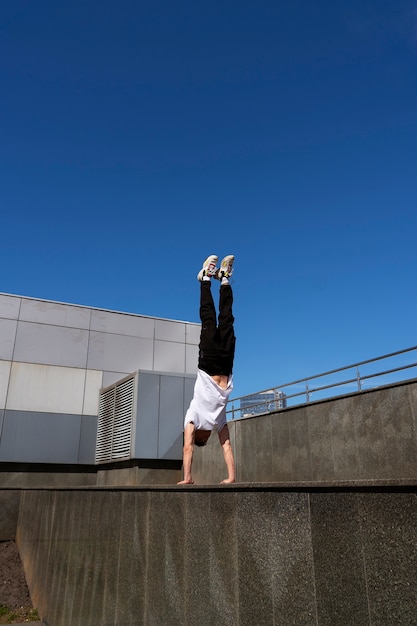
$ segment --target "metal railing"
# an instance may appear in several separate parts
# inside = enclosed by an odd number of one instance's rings
[[[417,346],[399,351],[305,378],[247,395],[231,399],[228,405],[227,416],[228,420],[240,419],[287,408],[303,405],[312,401],[325,399],[408,380],[417,376],[417,362],[410,362],[411,354],[417,352]],[[382,362],[388,366],[378,370]],[[410,372],[410,377],[405,376],[404,372]],[[378,384],[370,385],[376,379]],[[415,353],[411,357],[416,358]]]

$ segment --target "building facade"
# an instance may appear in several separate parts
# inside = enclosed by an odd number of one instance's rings
[[[95,457],[100,391],[135,372],[141,372],[140,381],[147,380],[148,403],[141,405],[142,415],[137,417],[149,424],[158,419],[162,409],[166,414],[162,419],[169,420],[171,437],[162,441],[152,441],[153,458],[181,458],[183,416],[191,397],[197,365],[200,324],[151,317],[0,293],[0,462],[84,464],[95,463]],[[143,429],[142,443],[159,431],[157,423],[152,429]],[[169,402],[171,390],[176,393],[182,389],[181,401]]]

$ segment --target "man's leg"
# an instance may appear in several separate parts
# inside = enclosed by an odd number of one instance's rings
[[[200,281],[200,309],[201,329],[199,349],[199,356],[198,367],[210,375],[214,375],[219,373],[219,353],[217,331],[217,324],[216,311],[211,290],[211,282],[210,278],[214,275],[217,258],[213,255],[203,263],[203,268],[197,276]]]
[[[230,375],[233,370],[233,366],[236,340],[234,330],[234,318],[232,310],[233,300],[233,293],[230,284],[222,284],[220,287],[218,335],[221,349],[223,374]]]
[[[211,329],[217,327],[216,312],[211,290],[211,280],[203,280],[200,284],[200,317],[202,325],[202,330],[203,332],[206,328]]]
[[[232,310],[233,302],[233,295],[232,288],[229,283],[229,279],[233,271],[234,255],[229,255],[222,260],[218,278],[221,280],[219,305],[218,334],[222,357],[222,368],[224,374],[228,375],[232,374],[236,340],[234,332],[234,318]]]

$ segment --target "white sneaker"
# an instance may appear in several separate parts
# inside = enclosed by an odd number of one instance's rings
[[[215,276],[218,271],[216,267],[219,258],[215,255],[210,255],[204,262],[202,268],[198,274],[197,279],[202,282],[204,276],[210,277]]]
[[[234,255],[226,255],[221,262],[219,271],[218,269],[215,276],[218,280],[222,280],[222,278],[230,278],[233,272]]]

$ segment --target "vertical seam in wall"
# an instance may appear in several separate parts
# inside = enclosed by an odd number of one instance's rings
[[[152,354],[152,371],[155,371],[155,355],[156,335],[156,321],[154,318],[153,323],[153,335]]]
[[[85,363],[84,372],[84,384],[82,402],[80,420],[80,427],[78,445],[77,456],[78,464],[80,461],[80,453],[82,434],[82,426],[85,407],[86,388],[87,380],[87,370],[90,341],[91,322],[92,316],[92,310],[90,307],[89,312],[89,319],[87,341],[87,346]]]
[[[157,442],[156,451],[157,459],[159,459],[159,451],[160,431],[160,424],[161,402],[161,393],[162,381],[162,377],[160,374],[158,377],[158,406],[157,427]]]
[[[1,423],[0,436],[0,442],[2,435],[6,414],[6,409],[8,402],[8,396],[10,387],[10,383],[12,374],[12,367],[14,362],[14,358],[16,342],[21,311],[22,302],[22,298],[19,298],[19,308],[16,323],[16,327],[11,358],[10,365],[9,373],[5,398],[3,413],[3,419]]]
[[[84,388],[83,392],[82,409],[81,414],[84,415],[85,403],[86,386],[87,382],[87,378],[88,360],[90,345],[91,320],[92,316],[92,309],[90,309],[90,316],[88,328],[87,344],[86,357],[84,371]]]
[[[14,359],[15,349],[17,336],[19,323],[20,322],[20,318],[22,303],[22,298],[20,298],[19,309],[17,318],[16,323],[16,329],[15,336],[14,340],[12,354],[12,358],[11,360],[13,363]]]

